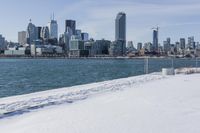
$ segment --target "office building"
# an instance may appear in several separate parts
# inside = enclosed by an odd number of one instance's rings
[[[40,27],[37,27],[37,37],[38,39],[42,39],[41,34],[42,27],[38,26]]]
[[[82,40],[81,31],[82,30],[78,29],[75,31],[75,35],[77,39],[78,38],[80,40]]]
[[[26,31],[21,31],[19,32],[18,33],[18,43],[21,45],[25,45],[26,43]]]
[[[124,45],[124,41],[117,40],[119,41],[113,41],[110,45],[109,54],[112,56],[116,56],[114,57],[119,56],[123,56],[125,52],[125,49],[123,49]]]
[[[29,44],[29,45],[33,43],[34,41],[38,39],[38,33],[37,28],[33,23],[32,25],[31,19],[30,21],[27,28],[26,36],[27,44]]]
[[[65,23],[65,30],[66,32],[68,27],[69,28],[72,30],[72,34],[75,35],[76,33],[76,21],[74,20],[66,20]]]
[[[180,38],[180,46],[182,50],[186,48],[186,43],[185,38]]]
[[[171,43],[171,39],[169,38],[167,38],[166,41],[163,42],[164,52],[166,53],[170,51]]]
[[[128,41],[127,44],[127,48],[134,48],[133,43],[132,41]]]
[[[57,22],[54,18],[54,14],[52,19],[51,17],[51,19],[49,23],[48,22],[49,34],[49,38],[52,39],[58,39],[58,26]]]
[[[96,56],[97,55],[101,56],[102,55],[109,55],[109,50],[111,42],[109,40],[105,40],[104,39],[100,40],[96,40],[94,44],[92,46],[92,55]]]
[[[81,33],[81,39],[84,41],[88,41],[89,39],[89,34],[87,33]]]
[[[195,43],[193,35],[192,37],[188,37],[188,43],[187,48],[190,49],[195,49]]]
[[[158,52],[159,51],[158,46],[159,48],[158,43],[158,29],[159,28],[153,30],[153,50],[154,52]]]
[[[138,43],[137,45],[137,49],[139,52],[142,48],[142,43]]]
[[[6,48],[6,42],[4,37],[0,34],[0,50],[5,50]]]
[[[42,40],[46,40],[49,39],[49,34],[50,36],[49,32],[49,28],[46,26],[44,27],[42,27],[41,32],[41,36]]]
[[[73,34],[71,28],[69,27],[68,26],[64,34],[64,44],[63,48],[66,54],[67,53],[69,52],[70,42],[71,38]]]
[[[147,42],[149,43],[144,43],[143,49],[144,48],[146,51],[151,52],[153,50],[153,46],[151,42]]]
[[[76,39],[72,39],[70,40],[69,53],[69,57],[85,57],[89,56],[89,51],[84,49],[84,42],[82,40]]]
[[[125,55],[126,51],[126,14],[122,12],[118,13],[116,18],[115,21],[115,41],[111,44],[113,47],[110,49],[114,51],[110,53],[113,53],[114,55],[121,56]],[[114,46],[116,45],[117,45],[119,46]]]

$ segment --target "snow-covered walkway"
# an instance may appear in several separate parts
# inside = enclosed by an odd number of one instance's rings
[[[135,133],[200,133],[200,127],[199,125],[200,121],[200,74],[180,75],[164,77],[159,74],[149,74],[151,75],[146,75],[121,79],[110,81],[61,89],[13,97],[0,99],[0,111],[1,115],[0,124],[0,132],[5,133],[67,133]]]

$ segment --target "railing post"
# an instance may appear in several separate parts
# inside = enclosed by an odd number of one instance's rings
[[[148,74],[149,72],[149,60],[147,56],[144,60],[145,61],[144,68],[145,73]]]

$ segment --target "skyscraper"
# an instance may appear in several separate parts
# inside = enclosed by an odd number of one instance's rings
[[[71,29],[74,36],[76,33],[76,21],[74,20],[66,20],[65,23],[65,31],[67,31],[67,27]]]
[[[41,37],[44,41],[45,40],[49,39],[49,29],[46,25],[45,27],[42,27],[41,31],[40,35],[41,33]]]
[[[31,44],[36,40],[38,39],[37,32],[38,34],[37,29],[37,28],[33,23],[32,25],[31,19],[28,25],[26,34],[27,44]]]
[[[54,18],[54,14],[53,17],[49,23],[48,24],[49,32],[49,36],[51,39],[55,39],[56,38],[57,40],[58,36],[58,26],[57,22]]]
[[[82,39],[81,34],[81,30],[80,29],[76,29],[76,34],[75,32],[76,37],[80,39],[81,41]]]
[[[122,12],[118,13],[116,18],[115,21],[115,40],[118,41],[119,40],[126,41],[126,14]]]
[[[66,53],[70,52],[69,51],[69,48],[72,35],[73,34],[71,28],[69,27],[67,27],[65,32],[64,33],[64,44],[63,48]]]
[[[195,45],[194,36],[190,37],[188,37],[188,43],[187,48],[194,49],[195,49]]]
[[[156,29],[154,29],[153,32],[153,51],[158,52],[158,28]]]
[[[165,54],[166,53],[170,51],[171,42],[171,39],[169,38],[167,38],[166,41],[163,42],[164,50]]]
[[[185,41],[185,38],[180,38],[180,45],[181,49],[185,49],[185,43],[186,45]]]
[[[5,38],[0,34],[0,50],[5,50],[6,48]]]
[[[37,35],[38,37],[36,38],[41,39],[41,31],[42,27],[38,26],[40,27],[37,27]]]
[[[87,33],[81,33],[81,37],[83,41],[88,41],[89,39],[89,34]]]
[[[115,20],[115,38],[117,45],[120,45],[116,47],[114,47],[114,51],[116,51],[115,54],[116,52],[116,56],[121,56],[125,54],[126,52],[125,47],[126,49],[126,14],[122,12],[119,12],[117,15],[116,19]],[[115,49],[116,48],[118,49]]]
[[[26,43],[26,31],[21,31],[19,32],[18,33],[18,43],[21,45],[25,45]]]
[[[137,49],[139,52],[142,48],[142,43],[138,43],[137,45]]]

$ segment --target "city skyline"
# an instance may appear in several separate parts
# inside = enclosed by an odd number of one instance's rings
[[[19,2],[16,0],[8,0],[6,1],[2,0],[0,8],[1,16],[6,16],[0,23],[0,33],[9,41],[17,41],[17,33],[26,29],[29,19],[31,18],[33,24],[42,26],[46,26],[50,19],[52,13],[55,12],[55,18],[58,22],[58,33],[60,34],[65,31],[65,19],[72,19],[77,21],[77,29],[82,29],[83,32],[87,32],[95,39],[100,39],[104,38],[110,40],[115,40],[114,31],[115,23],[114,21],[116,13],[122,11],[127,14],[127,41],[132,40],[134,43],[139,42],[152,42],[152,32],[151,28],[158,25],[160,27],[159,38],[159,43],[162,44],[162,41],[169,37],[171,38],[172,42],[178,41],[180,37],[181,38],[186,38],[189,36],[194,36],[196,40],[200,41],[200,33],[197,27],[200,25],[198,17],[200,9],[200,3],[196,0],[179,0],[164,2],[160,2],[156,0],[149,0],[151,1],[143,0],[142,1],[136,0],[132,1],[128,0],[124,1],[113,1],[107,2],[104,0],[99,3],[99,1],[92,1],[88,0],[78,1],[80,0],[74,2],[70,1],[58,0],[60,1],[51,0],[47,2],[36,0],[34,1],[30,0],[28,1],[22,0]],[[100,7],[104,7],[103,9]]]

